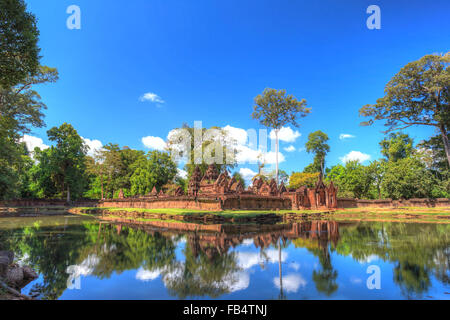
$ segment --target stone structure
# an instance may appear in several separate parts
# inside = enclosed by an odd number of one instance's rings
[[[304,186],[294,190],[283,192],[283,196],[291,198],[292,204],[292,209],[335,209],[338,207],[337,194],[338,189],[334,185],[331,181],[328,187],[323,181],[321,176],[319,176],[319,179],[314,188],[308,188]]]
[[[301,187],[295,190],[287,190],[283,183],[279,187],[274,179],[267,181],[260,178],[254,180],[253,185],[246,190],[241,182],[229,176],[228,172],[219,172],[215,164],[210,164],[203,176],[199,167],[195,167],[188,184],[187,195],[182,188],[174,185],[160,189],[159,194],[154,187],[151,193],[144,197],[106,200],[100,203],[100,207],[139,208],[176,208],[217,211],[224,210],[267,210],[332,209],[337,208],[337,190],[331,182],[327,187],[320,177],[314,188]]]
[[[123,190],[120,190],[118,199],[107,199],[99,201],[80,201],[72,206],[93,206],[113,208],[133,208],[162,209],[177,208],[182,209],[215,211],[228,210],[268,210],[333,209],[338,208],[337,189],[332,182],[327,186],[320,177],[314,188],[301,187],[297,189],[287,189],[282,182],[278,187],[275,180],[266,181],[260,178],[254,180],[252,186],[246,190],[241,182],[229,176],[228,172],[219,172],[214,164],[208,167],[203,176],[198,165],[194,170],[189,181],[187,193],[178,185],[166,185],[158,192],[155,187],[148,195],[125,198]],[[43,206],[57,204],[65,205],[65,201],[45,200],[21,200],[19,201],[0,201],[0,207],[27,206]]]

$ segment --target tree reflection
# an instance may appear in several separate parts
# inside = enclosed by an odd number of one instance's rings
[[[343,255],[351,255],[355,260],[366,261],[373,255],[385,261],[394,263],[394,282],[398,284],[404,296],[408,298],[416,296],[420,297],[429,290],[431,283],[430,276],[433,272],[438,280],[448,284],[449,270],[450,225],[446,224],[393,223],[389,222],[365,222],[346,228],[342,228],[340,234],[340,240],[336,248],[336,252]]]
[[[243,269],[239,266],[236,251],[230,250],[231,246],[239,245],[246,237],[242,234],[187,232],[177,232],[159,228],[105,223],[99,223],[93,220],[71,223],[69,219],[50,224],[34,223],[18,228],[0,228],[0,250],[10,250],[41,274],[42,278],[39,285],[42,299],[58,299],[66,289],[69,275],[66,271],[69,266],[78,266],[82,276],[92,275],[101,279],[108,278],[114,273],[119,274],[127,270],[141,269],[160,275],[169,293],[181,299],[192,297],[207,297],[216,298],[248,286],[242,283]],[[424,295],[430,288],[433,276],[444,284],[449,285],[450,237],[450,225],[438,224],[363,222],[342,225],[337,230],[337,222],[327,221],[309,221],[275,227],[277,231],[252,232],[251,237],[256,247],[261,247],[261,264],[266,256],[264,248],[271,246],[278,249],[278,267],[280,286],[279,299],[285,299],[281,255],[282,249],[291,246],[305,248],[319,259],[320,269],[314,270],[312,275],[317,291],[329,296],[338,291],[337,272],[333,266],[332,253],[347,256],[364,263],[370,261],[374,256],[393,264],[393,282],[399,286],[403,295],[408,298]],[[186,238],[182,255],[177,257],[175,251],[181,238]],[[240,225],[239,231],[246,230]]]

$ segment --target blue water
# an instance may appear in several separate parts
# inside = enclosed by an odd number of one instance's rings
[[[245,227],[228,228],[226,232],[186,232],[152,226],[136,226],[101,223],[91,218],[69,217],[51,219],[21,218],[19,223],[0,219],[0,236],[3,249],[14,250],[18,259],[34,267],[41,276],[25,287],[22,293],[39,292],[39,299],[286,299],[294,300],[305,299],[450,299],[450,225],[383,222],[339,222],[313,221],[284,225],[282,232],[279,225],[270,230],[245,232]],[[379,273],[367,272],[374,267]]]

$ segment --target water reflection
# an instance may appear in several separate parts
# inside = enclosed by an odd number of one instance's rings
[[[13,250],[23,261],[36,269],[42,275],[26,289],[39,291],[42,299],[128,299],[213,298],[258,299],[350,298],[357,299],[449,298],[450,225],[444,224],[426,224],[408,223],[315,221],[270,225],[197,225],[156,221],[137,224],[121,223],[107,223],[80,217],[54,218],[50,219],[24,219],[12,224],[5,219],[0,220],[0,250]],[[382,271],[382,289],[373,291],[366,288],[366,267],[371,264],[379,265]],[[69,278],[81,277],[82,290],[68,290],[67,285]],[[65,271],[72,265],[71,275]]]

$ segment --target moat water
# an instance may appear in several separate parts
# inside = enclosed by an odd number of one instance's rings
[[[92,218],[68,215],[64,216],[32,218],[0,218],[0,250],[14,250],[18,262],[32,266],[39,274],[39,278],[25,287],[21,293],[36,295],[38,299],[293,299],[450,299],[450,224],[379,222],[359,222],[309,221],[294,223],[258,226],[250,225],[226,225],[215,230],[199,227],[197,231],[182,231],[175,225],[136,225],[100,222]]]

